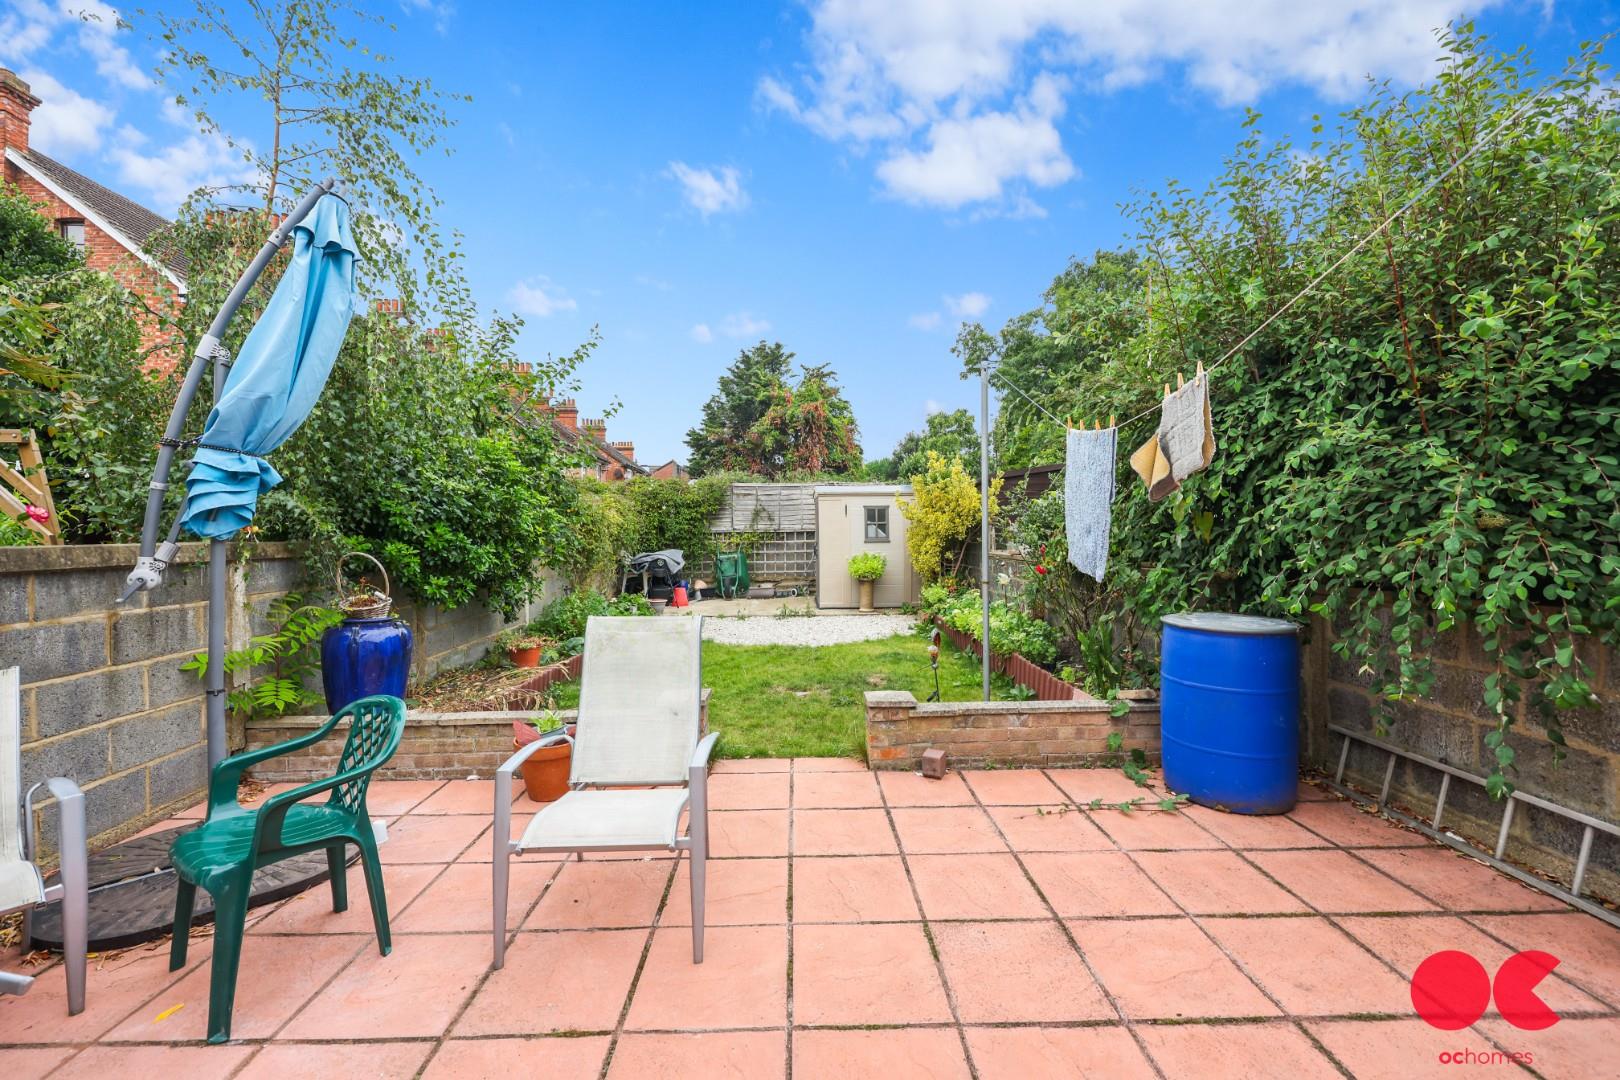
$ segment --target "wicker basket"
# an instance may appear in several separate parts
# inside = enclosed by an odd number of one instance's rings
[[[378,560],[365,552],[350,552],[340,558],[337,565],[335,582],[339,598],[338,606],[346,619],[380,619],[389,616],[392,603],[388,576],[386,570]],[[351,596],[345,594],[342,571],[346,560],[357,556],[371,561],[383,576],[384,584],[382,592],[357,593]]]

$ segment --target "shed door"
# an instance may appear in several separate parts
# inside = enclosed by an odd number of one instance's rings
[[[818,606],[830,608],[855,607],[858,601],[854,583],[848,572],[848,560],[856,552],[851,543],[854,534],[848,523],[848,499],[837,496],[824,496],[817,499],[819,556],[818,563]]]

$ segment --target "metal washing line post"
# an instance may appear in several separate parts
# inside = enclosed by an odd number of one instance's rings
[[[216,405],[223,390],[231,360],[222,342],[229,325],[252,286],[298,224],[304,220],[320,198],[335,189],[337,180],[331,177],[314,186],[273,231],[226,298],[198,344],[161,441],[149,488],[137,563],[127,577],[125,591],[117,600],[121,604],[137,592],[158,589],[179,548],[180,517],[179,513],[160,547],[156,541],[174,455],[181,444],[186,418],[196,396],[205,368],[213,364],[213,399]],[[225,540],[215,539],[209,541],[209,591],[206,670],[205,675],[208,757],[210,768],[226,757],[224,654],[228,565]]]
[[[981,659],[982,701],[991,701],[990,684],[990,608],[989,553],[990,544],[988,427],[989,415],[989,381],[990,371],[988,362],[981,362],[980,379],[980,479],[981,524],[980,545],[980,584],[982,624]]]

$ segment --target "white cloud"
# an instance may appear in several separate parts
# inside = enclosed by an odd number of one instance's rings
[[[715,213],[741,210],[748,202],[747,194],[742,188],[740,175],[736,167],[726,166],[715,168],[696,168],[679,161],[670,161],[667,174],[680,183],[684,200],[706,218]]]
[[[49,155],[63,156],[100,149],[115,115],[112,108],[68,88],[52,76],[40,70],[27,70],[20,73],[42,103],[32,112],[29,139],[30,145]]]
[[[198,188],[225,189],[256,182],[259,174],[244,159],[241,152],[233,149],[217,134],[194,133],[156,148],[149,148],[149,139],[133,127],[124,124],[106,155],[122,184],[146,193],[153,204],[167,214],[177,207]]]
[[[983,314],[990,306],[991,298],[982,292],[969,292],[955,296],[947,295],[942,298],[946,306],[954,317],[973,319]]]
[[[456,5],[448,0],[440,2],[433,0],[401,0],[400,6],[408,12],[424,12],[432,18],[435,32],[441,36],[447,36],[451,21],[456,12]]]
[[[771,328],[769,321],[757,318],[747,312],[737,312],[726,316],[719,324],[719,332],[730,338],[743,338],[766,334]]]
[[[16,0],[7,11],[0,15],[0,61],[15,69],[20,67],[24,59],[32,55],[48,43],[54,31],[53,25],[58,19],[59,15],[39,0]]]
[[[953,208],[974,204],[1005,208],[1005,217],[1041,216],[1028,190],[1059,185],[1076,175],[1057,124],[1073,85],[1105,91],[1165,76],[1179,79],[1223,105],[1246,103],[1278,84],[1304,85],[1334,99],[1352,96],[1368,73],[1410,86],[1435,70],[1437,48],[1432,30],[1501,0],[1339,0],[1334,4],[1275,0],[955,0],[810,0],[812,72],[794,86],[767,75],[755,87],[758,106],[788,116],[829,140],[878,151],[877,176],[887,193],[911,202]]]
[[[930,311],[911,315],[908,319],[908,326],[921,331],[930,331],[938,328],[942,320],[939,311]]]
[[[541,275],[517,283],[509,290],[507,299],[517,313],[545,319],[558,312],[578,310],[576,300],[554,285],[548,277]]]
[[[111,7],[96,0],[60,0],[59,7],[64,16],[78,21],[78,40],[80,47],[94,59],[98,73],[110,81],[131,89],[139,90],[153,88],[154,79],[134,63],[128,51],[119,43],[120,27],[119,13]]]
[[[925,403],[925,415],[930,416],[942,413],[946,411],[944,406],[938,401],[934,399],[928,399]]]
[[[690,332],[692,340],[701,344],[706,344],[711,343],[714,339],[714,334],[711,328],[705,323],[698,323],[693,326]]]

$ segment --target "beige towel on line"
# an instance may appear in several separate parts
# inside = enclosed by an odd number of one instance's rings
[[[1147,486],[1150,500],[1156,502],[1178,488],[1186,478],[1209,465],[1215,449],[1207,374],[1201,374],[1165,397],[1161,405],[1159,427],[1155,434],[1131,455],[1130,464]]]

